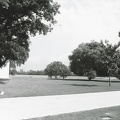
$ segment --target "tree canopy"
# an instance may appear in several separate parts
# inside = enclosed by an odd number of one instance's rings
[[[119,63],[120,59],[120,51],[119,46],[120,48],[120,43],[118,43],[114,45],[110,44],[106,39],[105,42],[101,41],[101,42],[92,41],[91,43],[83,43],[78,46],[78,48],[77,48],[73,51],[72,55],[69,56],[70,63],[70,67],[71,71],[78,75],[83,75],[87,72],[91,70],[96,70],[98,76],[108,76],[109,74],[109,70],[114,68],[115,69],[116,69],[120,67]]]
[[[52,0],[0,0],[0,67],[1,67],[9,60],[13,61],[18,65],[24,64],[24,63],[27,59],[29,56],[29,47],[30,41],[29,39],[30,35],[34,37],[37,33],[45,35],[48,32],[52,30],[52,25],[56,23],[55,16],[55,15],[59,13],[59,9],[60,5]]]
[[[70,63],[70,67],[71,71],[78,75],[84,75],[84,73],[85,73],[92,69],[95,69],[95,65],[96,61],[99,57],[100,55],[100,51],[101,53],[103,49],[101,47],[100,43],[93,41],[90,43],[82,43],[77,47],[79,48],[77,48],[73,51],[72,55],[69,56]]]
[[[68,67],[63,64],[61,64],[63,63],[59,61],[55,61],[53,62],[48,65],[47,66],[45,70],[45,73],[50,77],[54,76],[57,77],[58,75],[62,77],[63,77],[63,79],[67,76],[71,74],[70,70],[67,68]]]

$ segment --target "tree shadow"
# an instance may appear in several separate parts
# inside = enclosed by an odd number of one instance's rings
[[[99,85],[94,85],[82,84],[63,84],[66,85],[76,86],[87,87],[95,87]]]
[[[64,78],[66,79],[61,79],[57,78],[59,79],[51,78],[46,79],[49,80],[55,80],[68,81],[90,81],[86,79],[70,79]]]
[[[4,84],[8,83],[9,79],[0,79],[0,84]]]
[[[97,82],[109,82],[109,78],[108,80],[98,80],[94,79],[96,80],[92,80],[90,81]],[[112,83],[120,83],[120,80],[111,80]]]
[[[92,82],[90,81],[97,82],[109,82],[109,78],[105,80],[101,80],[103,79],[100,80],[96,79],[89,80],[85,78],[83,79],[84,78],[80,79],[66,79],[68,78],[64,79],[61,79],[57,78],[59,79],[52,78],[48,78],[48,80],[56,80],[69,81],[85,81]],[[111,80],[112,83],[120,83],[120,80],[116,80],[118,79],[114,80]]]

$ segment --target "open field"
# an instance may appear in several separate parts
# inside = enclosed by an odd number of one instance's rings
[[[83,77],[75,77],[77,76],[71,77],[67,77],[65,80],[61,79],[56,80],[54,79],[48,79],[47,76],[12,76],[11,80],[10,80],[4,84],[4,82],[1,82],[0,86],[0,90],[4,91],[6,93],[2,96],[0,96],[0,98],[15,97],[21,97],[38,96],[56,95],[73,94],[87,93],[96,92],[112,91],[116,91],[120,90],[120,81],[115,78],[112,78],[112,85],[113,86],[109,87],[108,82],[108,78],[97,78],[93,81],[88,81],[87,78]]]
[[[21,97],[38,96],[58,95],[73,94],[77,94],[88,93],[97,92],[116,91],[120,91],[120,80],[118,80],[115,78],[111,78],[111,85],[113,85],[109,87],[108,80],[109,79],[105,77],[97,78],[91,81],[88,81],[86,77],[78,77],[74,76],[68,77],[64,80],[62,79],[48,79],[47,76],[12,76],[10,81],[0,81],[0,90],[4,91],[6,93],[2,96],[0,96],[1,100],[3,99],[1,98]],[[115,106],[117,107],[103,108],[85,111],[70,113],[56,115],[39,118],[34,118],[28,120],[109,120],[107,119],[114,120],[120,120],[120,106]],[[88,103],[89,105],[89,100],[91,99],[88,99]],[[94,101],[93,99],[93,103],[94,105]],[[14,103],[12,100],[12,104]],[[112,97],[115,98],[117,97]]]

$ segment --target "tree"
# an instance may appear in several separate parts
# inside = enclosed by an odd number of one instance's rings
[[[70,75],[70,70],[67,68],[68,67],[63,64],[61,63],[63,62],[55,61],[53,62],[48,65],[47,66],[45,70],[45,73],[50,77],[55,76],[56,79],[58,75],[63,77],[63,80],[66,76]]]
[[[52,24],[53,26],[56,22],[54,16],[59,13],[59,9],[60,5],[52,0],[0,0],[0,67],[2,67],[8,60],[12,61],[16,64],[19,65],[24,64],[27,59],[29,56],[29,49],[30,39],[29,41],[30,36],[35,36],[37,33],[45,35],[50,31],[52,30]]]
[[[63,76],[63,79],[69,75],[71,75],[71,72],[68,68],[68,67],[63,64],[60,68],[60,73],[59,74],[62,78]]]
[[[98,62],[107,67],[108,74],[109,78],[109,86],[111,86],[111,82],[110,78],[111,74],[113,76],[117,76],[117,74],[116,74],[120,66],[119,64],[120,60],[120,47],[119,49],[120,45],[120,42],[118,42],[118,43],[114,45],[110,44],[108,40],[107,41],[106,39],[104,44],[102,40],[101,43],[103,47],[104,51],[101,55],[99,60],[98,61]]]
[[[72,55],[69,56],[70,63],[70,67],[71,71],[78,75],[84,75],[84,73],[89,72],[91,70],[96,70],[97,74],[97,75],[102,76],[109,76],[109,85],[111,85],[110,78],[111,75],[115,75],[116,74],[112,72],[115,71],[120,67],[119,63],[120,61],[120,49],[119,51],[120,42],[114,45],[110,44],[109,43],[106,39],[105,42],[101,41],[102,42],[97,42],[93,41],[90,43],[83,44],[83,43],[79,45],[77,49],[74,50]]]
[[[100,55],[103,50],[103,49],[100,43],[93,41],[90,43],[83,44],[85,43],[83,43],[78,46],[78,48],[77,48],[73,51],[72,55],[69,56],[70,64],[70,68],[73,73],[77,75],[84,75],[85,73],[90,71],[91,70],[96,70],[96,66],[97,60],[98,60]]]
[[[26,75],[44,75],[44,73],[45,75],[44,70],[39,70],[41,71],[37,70],[38,71],[32,70],[30,70],[26,72]]]

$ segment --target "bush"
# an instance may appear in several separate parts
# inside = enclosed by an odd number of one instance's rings
[[[90,70],[90,71],[86,73],[86,77],[87,76],[89,80],[94,79],[97,75],[95,70]]]
[[[115,73],[115,77],[119,79],[120,79],[120,69],[118,69]]]

